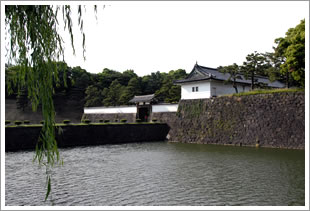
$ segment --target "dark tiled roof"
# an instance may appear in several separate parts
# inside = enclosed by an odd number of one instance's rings
[[[133,96],[135,97],[128,102],[134,103],[141,102],[151,102],[154,98],[155,94],[151,94],[149,95],[145,95],[137,96]]]
[[[196,64],[193,69],[191,73],[189,74],[187,78],[180,80],[175,81],[174,83],[179,84],[190,82],[200,81],[212,79],[218,80],[225,81],[230,77],[230,73],[222,73],[217,70],[217,69],[201,66],[197,64]],[[259,76],[255,76],[255,80],[256,79],[258,83],[262,83],[266,84],[271,87],[279,88],[283,88],[284,84],[278,81],[271,82],[267,77]],[[242,79],[236,79],[236,82],[241,83],[247,84],[251,84],[251,80],[247,79],[242,75],[240,75]]]

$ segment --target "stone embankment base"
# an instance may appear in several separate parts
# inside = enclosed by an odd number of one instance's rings
[[[67,147],[84,146],[108,144],[113,144],[137,142],[165,141],[169,130],[168,124],[158,123],[149,124],[140,123],[138,124],[105,124],[73,125],[60,126],[61,130],[56,127],[56,139],[59,147]],[[30,150],[34,150],[42,127],[40,126],[21,126],[17,127],[5,127],[5,151]]]
[[[296,92],[294,93],[280,93],[253,95],[237,97],[221,97],[208,99],[188,100],[182,100],[179,104],[178,112],[174,113],[154,113],[151,118],[156,118],[161,122],[167,123],[170,128],[168,136],[170,142],[199,143],[244,146],[255,146],[294,149],[304,149],[305,145],[305,97],[303,92]]]

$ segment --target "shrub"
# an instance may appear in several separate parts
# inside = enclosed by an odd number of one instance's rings
[[[142,123],[141,119],[136,119],[136,122],[140,123],[141,121]]]
[[[157,122],[157,119],[155,118],[151,120],[153,121],[151,122]]]
[[[10,124],[12,122],[9,120],[5,120],[5,125]]]
[[[113,120],[116,122],[118,122],[118,119]]]
[[[13,123],[15,123],[15,125],[21,125],[22,123],[22,121],[17,120]]]
[[[121,119],[120,122],[125,123],[127,122],[127,119]]]
[[[110,120],[104,120],[105,124],[106,123],[110,122]]]
[[[44,120],[42,120],[41,119],[40,124],[44,124]]]
[[[64,124],[69,124],[70,122],[70,120],[66,119],[64,120],[63,121]]]
[[[30,121],[28,120],[24,120],[24,124],[30,124]]]
[[[99,122],[102,123],[105,121],[103,119],[99,119]]]
[[[88,124],[91,123],[91,120],[87,119],[84,119],[84,123]]]

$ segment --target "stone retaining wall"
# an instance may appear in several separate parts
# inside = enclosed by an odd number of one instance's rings
[[[174,113],[154,113],[152,118],[156,118],[161,122],[167,123],[170,127],[169,136],[169,141],[174,142],[181,142],[194,143],[244,145],[253,146],[257,144],[263,147],[292,148],[290,149],[304,149],[305,145],[305,99],[303,91],[294,93],[281,93],[254,95],[235,97],[221,97],[208,99],[190,100],[182,100],[179,104],[178,112]]]
[[[71,125],[61,126],[62,131],[60,134],[56,128],[56,136],[57,143],[59,147],[66,147],[83,146],[107,144],[114,144],[136,142],[165,141],[169,130],[168,124],[152,123],[140,123],[138,124],[107,124]],[[20,126],[16,127],[5,127],[5,151],[27,150],[26,149],[34,150],[42,127],[38,126]]]

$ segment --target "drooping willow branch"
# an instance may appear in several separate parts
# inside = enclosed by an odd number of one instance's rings
[[[16,76],[15,82],[19,91],[21,87],[27,87],[28,96],[32,103],[32,108],[35,112],[40,105],[44,121],[42,129],[36,148],[36,153],[35,158],[40,164],[44,164],[48,170],[60,161],[59,153],[55,136],[55,111],[52,97],[54,92],[53,87],[53,81],[59,82],[57,67],[53,61],[58,61],[61,57],[64,61],[63,41],[58,32],[58,13],[61,8],[63,15],[63,20],[65,24],[65,29],[69,32],[71,40],[71,45],[75,53],[72,29],[73,25],[71,17],[71,7],[67,5],[62,6],[42,5],[5,5],[5,26],[8,33],[6,37],[7,42],[7,46],[9,46],[8,61],[16,65],[20,66],[20,70]],[[83,31],[82,8],[78,5],[78,22],[83,38],[83,55],[85,60],[85,36]],[[51,190],[51,175],[47,175],[47,182],[48,180],[46,200]],[[98,9],[95,6],[95,11]]]

